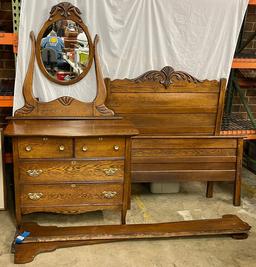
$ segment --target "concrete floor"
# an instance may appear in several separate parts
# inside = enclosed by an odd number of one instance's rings
[[[181,192],[176,194],[151,194],[146,185],[133,187],[132,205],[127,217],[127,223],[143,223],[173,221],[210,218],[218,218],[225,214],[235,214],[250,224],[252,227],[248,240],[234,240],[230,237],[192,238],[180,238],[165,240],[131,241],[61,249],[48,253],[38,255],[33,262],[22,266],[45,266],[49,267],[64,266],[74,266],[99,267],[103,266],[114,267],[172,267],[199,267],[216,266],[234,267],[238,266],[251,267],[256,266],[256,176],[244,169],[243,173],[242,202],[241,207],[233,207],[232,202],[231,186],[225,183],[215,186],[215,193],[212,199],[205,199],[205,185],[201,183],[182,183]],[[56,224],[60,226],[119,223],[119,215],[115,212],[94,212],[81,215],[70,215],[36,214],[25,216],[26,220],[38,221],[42,225]],[[12,211],[0,211],[0,267],[14,266],[13,256],[10,252],[10,246],[15,230]]]

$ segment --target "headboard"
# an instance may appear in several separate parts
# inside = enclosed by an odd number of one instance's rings
[[[176,71],[170,66],[166,66],[160,71],[151,70],[134,79],[125,79],[111,80],[107,77],[105,81],[108,92],[106,105],[118,115],[125,117],[133,122],[139,130],[141,135],[219,135],[224,103],[226,80],[222,78],[220,81],[212,80],[213,81],[205,80],[201,81],[184,72]]]

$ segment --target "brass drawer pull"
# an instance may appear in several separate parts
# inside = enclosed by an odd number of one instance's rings
[[[64,151],[65,149],[64,145],[60,145],[59,148],[60,151]]]
[[[105,198],[109,199],[114,198],[117,194],[117,192],[115,191],[103,191],[102,193],[104,197]]]
[[[83,146],[82,149],[83,152],[87,152],[88,151],[88,147],[87,146]]]
[[[107,169],[103,169],[104,173],[108,176],[111,176],[115,174],[118,170],[118,168],[111,168]]]
[[[32,149],[33,148],[29,145],[25,147],[25,150],[28,152],[30,152]]]
[[[31,170],[27,170],[26,172],[29,176],[33,177],[37,177],[41,174],[42,174],[43,171],[40,169],[37,170],[35,169]]]
[[[116,152],[117,151],[120,149],[118,145],[114,145],[113,148]]]
[[[34,200],[35,200],[35,201],[40,199],[43,195],[43,193],[28,193],[28,195],[29,199]]]

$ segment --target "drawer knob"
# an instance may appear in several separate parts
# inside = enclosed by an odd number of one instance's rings
[[[36,170],[38,169],[34,169],[32,170],[27,170],[27,172],[26,172],[29,176],[34,177],[38,177],[43,171],[40,169]]]
[[[118,145],[114,145],[113,149],[116,151],[118,151],[120,149]]]
[[[87,152],[88,151],[88,147],[87,146],[83,146],[82,149],[83,152]]]
[[[115,174],[118,170],[118,168],[111,168],[107,169],[103,169],[104,173],[108,176],[111,176]]]
[[[117,192],[115,191],[103,191],[102,193],[104,197],[105,198],[110,199],[114,198],[117,194]]]
[[[28,195],[29,199],[34,200],[35,200],[35,201],[40,199],[43,195],[43,193],[28,193]]]
[[[64,151],[65,149],[64,145],[60,145],[59,148],[60,151]]]
[[[29,145],[25,147],[25,150],[28,152],[30,152],[32,149],[33,148]]]
[[[77,187],[76,186],[76,184],[71,184],[70,186],[73,188]]]

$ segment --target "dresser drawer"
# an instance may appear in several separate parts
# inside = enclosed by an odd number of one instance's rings
[[[23,138],[19,138],[18,141],[18,148],[19,158],[65,158],[72,157],[73,155],[73,141],[71,138],[67,138],[35,137],[27,137]]]
[[[90,204],[107,205],[119,205],[122,203],[123,195],[123,185],[117,184],[92,184],[94,185],[86,184],[81,184],[76,183],[72,184],[50,185],[25,185],[21,186],[21,206],[26,206],[37,207],[65,205],[69,206],[76,205],[86,205]]]
[[[125,140],[124,138],[114,137],[98,137],[96,138],[77,138],[75,141],[75,156],[78,158],[101,157],[123,157],[125,153]]]
[[[123,182],[124,176],[124,163],[122,160],[114,161],[96,161],[92,160],[90,161],[82,160],[72,161],[68,160],[64,161],[55,161],[44,160],[40,161],[26,161],[20,162],[20,183],[27,183],[68,182],[85,182],[104,181]]]

